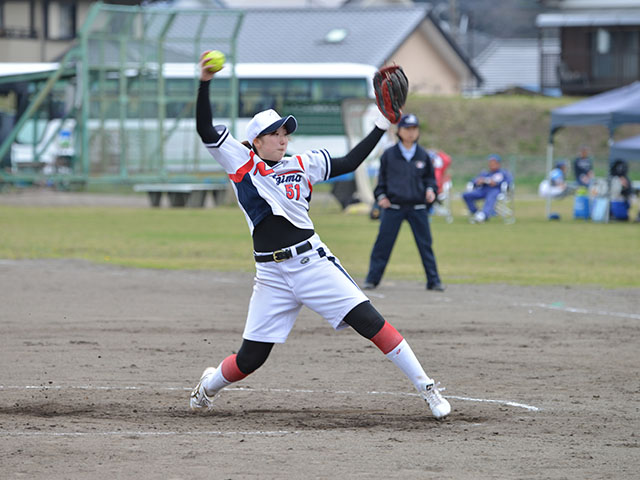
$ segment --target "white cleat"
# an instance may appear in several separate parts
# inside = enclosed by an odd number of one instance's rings
[[[205,369],[198,383],[191,393],[190,400],[190,409],[193,411],[207,411],[213,409],[213,401],[217,392],[212,395],[207,395],[207,394],[203,385],[203,380],[208,377],[214,374],[218,369],[214,367],[210,367]]]
[[[420,391],[421,395],[428,404],[434,416],[437,420],[441,420],[445,418],[451,413],[451,407],[449,403],[442,395],[440,391],[445,389],[439,387],[439,383],[433,384],[434,383],[425,385],[424,390]]]

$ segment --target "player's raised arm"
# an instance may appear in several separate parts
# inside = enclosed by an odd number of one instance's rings
[[[204,143],[211,144],[215,143],[219,140],[220,135],[213,126],[212,119],[212,114],[209,93],[209,86],[214,74],[209,67],[205,66],[205,57],[209,51],[202,53],[198,66],[200,71],[199,76],[200,80],[197,97],[196,106],[196,128],[199,135]]]
[[[350,151],[345,156],[331,159],[331,171],[330,178],[354,171],[370,154],[391,124],[386,118],[380,115],[373,130]]]

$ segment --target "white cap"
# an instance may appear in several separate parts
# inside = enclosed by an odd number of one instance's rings
[[[252,119],[247,126],[246,132],[248,141],[253,145],[255,138],[261,135],[274,132],[279,128],[284,125],[288,135],[292,133],[297,129],[297,123],[296,118],[290,115],[284,118],[282,118],[274,109],[270,109],[257,113]]]

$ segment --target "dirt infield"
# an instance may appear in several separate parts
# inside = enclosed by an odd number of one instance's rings
[[[287,343],[276,347],[264,367],[220,396],[214,414],[197,416],[188,411],[188,393],[205,366],[213,365],[238,347],[253,279],[251,275],[190,271],[158,271],[121,268],[68,260],[0,261],[0,478],[164,478],[268,479],[337,478],[478,478],[636,479],[640,468],[640,377],[638,368],[640,328],[640,290],[450,285],[444,294],[424,291],[422,284],[388,283],[371,295],[374,305],[405,335],[430,374],[443,383],[454,411],[445,422],[435,422],[406,379],[369,343],[350,330],[335,332],[314,313],[304,309]]]

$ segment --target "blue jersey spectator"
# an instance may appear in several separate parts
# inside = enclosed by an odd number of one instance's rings
[[[463,193],[463,199],[467,205],[471,215],[471,221],[475,223],[481,223],[487,220],[492,216],[496,216],[494,208],[499,194],[501,193],[502,185],[505,182],[509,182],[511,177],[509,172],[501,168],[501,157],[496,154],[492,154],[487,157],[489,169],[483,171],[477,176],[472,181],[473,186],[472,190]],[[480,211],[476,206],[476,201],[484,199],[484,205]]]
[[[551,186],[558,187],[566,187],[566,163],[563,161],[557,163],[554,169],[552,169],[549,175],[549,179]]]

